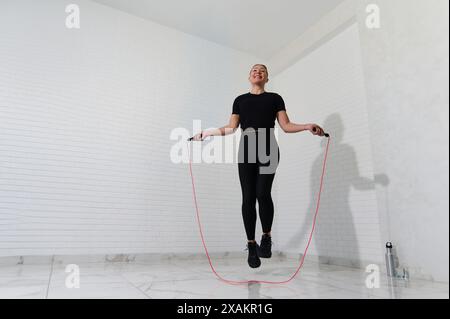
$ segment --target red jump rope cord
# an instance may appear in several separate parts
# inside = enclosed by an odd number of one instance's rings
[[[276,284],[284,284],[288,283],[294,279],[297,275],[301,269],[304,263],[305,258],[312,240],[315,228],[319,209],[324,177],[330,142],[330,137],[328,137],[322,168],[320,183],[315,212],[309,237],[303,254],[301,258],[298,266],[296,270],[288,279],[281,281],[250,280],[229,280],[221,276],[215,269],[208,251],[206,243],[203,232],[197,200],[194,178],[192,171],[191,155],[189,150],[190,148],[188,144],[189,160],[189,168],[192,184],[193,198],[195,206],[196,212],[197,222],[201,239],[210,267],[215,276],[220,280],[228,284],[237,285],[248,284],[253,283]]]

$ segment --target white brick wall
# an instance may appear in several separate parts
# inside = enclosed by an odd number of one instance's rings
[[[88,1],[77,1],[81,10],[81,30],[65,29],[65,2],[53,0],[39,1],[2,1],[0,5],[0,256],[61,254],[162,252],[202,252],[196,225],[187,164],[173,165],[169,159],[170,148],[174,142],[169,140],[171,130],[177,126],[192,130],[192,119],[201,119],[206,127],[225,125],[229,118],[234,98],[247,88],[246,75],[255,58]],[[245,237],[240,215],[240,193],[236,166],[194,165],[198,186],[199,201],[211,251],[243,250]]]

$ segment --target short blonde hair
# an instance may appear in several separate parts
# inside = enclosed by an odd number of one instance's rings
[[[251,74],[251,70],[253,70],[256,66],[260,66],[264,67],[265,71],[266,69],[267,76],[269,72],[268,73],[268,69],[266,65],[262,64],[256,64],[254,65],[253,65],[250,71]]]

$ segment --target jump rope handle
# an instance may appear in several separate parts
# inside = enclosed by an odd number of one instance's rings
[[[324,133],[324,135],[327,139],[328,138],[330,137],[329,133]],[[313,130],[315,133],[317,131],[316,127],[314,127]]]

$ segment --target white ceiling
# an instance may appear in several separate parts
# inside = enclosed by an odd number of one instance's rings
[[[238,50],[246,52],[263,59],[269,59],[279,50],[298,37],[323,16],[345,0],[92,0],[94,1],[158,23]]]

